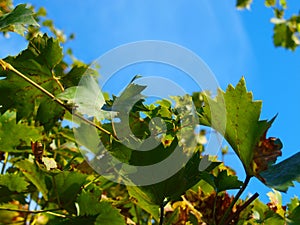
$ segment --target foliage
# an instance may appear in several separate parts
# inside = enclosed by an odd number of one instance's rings
[[[214,99],[206,93],[198,92],[190,96],[173,96],[176,107],[167,100],[161,100],[153,104],[146,104],[142,91],[146,88],[135,83],[136,76],[119,96],[101,98],[95,108],[96,114],[91,114],[88,98],[102,93],[97,87],[97,73],[77,59],[68,64],[62,47],[65,40],[64,35],[56,29],[52,21],[45,19],[46,12],[43,8],[34,13],[33,9],[23,4],[13,8],[10,1],[0,1],[0,28],[3,33],[16,32],[23,35],[27,29],[28,48],[16,56],[10,56],[0,60],[0,141],[0,160],[2,164],[0,179],[0,224],[99,224],[212,224],[216,225],[233,224],[298,224],[300,207],[298,198],[293,198],[287,206],[282,206],[280,193],[274,190],[269,193],[270,201],[267,205],[257,199],[257,193],[244,200],[240,198],[252,177],[256,177],[268,186],[281,191],[286,191],[295,181],[299,181],[299,153],[275,165],[277,157],[281,155],[282,143],[278,138],[265,137],[275,118],[268,121],[260,119],[261,101],[254,101],[251,92],[247,91],[244,77],[235,86],[229,85],[226,91],[219,90],[218,94]],[[90,166],[93,160],[87,160],[81,155],[81,151],[89,151],[107,157],[95,151],[101,140],[107,150],[119,160],[137,166],[151,165],[169,157],[178,147],[182,156],[189,156],[189,160],[172,176],[163,181],[147,185],[135,185],[133,177],[139,170],[133,172],[127,178],[131,185],[115,183],[96,173]],[[192,99],[200,119],[196,123],[211,127],[223,135],[244,166],[246,177],[244,182],[240,181],[233,170],[214,158],[203,155],[205,131],[188,138],[195,138],[197,144],[185,151],[179,137],[181,131],[186,131],[188,123],[192,122],[188,102]],[[140,152],[125,146],[124,142],[140,144],[153,134],[158,144],[156,148],[146,152]],[[128,130],[118,139],[114,127],[128,122],[132,135]],[[158,116],[166,125],[166,135],[159,135],[162,131],[159,126],[151,124]],[[71,112],[76,119],[75,133],[69,126],[63,126],[61,121],[72,120]],[[52,34],[43,34],[37,25],[37,21],[43,26],[47,26]],[[78,83],[82,78],[87,82],[92,82],[93,88],[88,89]],[[113,124],[113,120],[106,115],[117,115],[120,121]],[[249,5],[251,1],[239,1],[239,6],[244,7]],[[226,190],[238,189],[236,196],[231,196]],[[182,116],[179,111],[186,113],[187,123],[183,124]],[[79,132],[84,135],[76,142],[74,136]],[[210,165],[199,171],[199,168],[204,161]],[[93,78],[85,76],[86,70],[93,73]],[[108,168],[119,172],[120,168],[113,166]],[[150,179],[151,175],[145,173],[144,180]],[[268,6],[273,6],[275,1],[267,1]],[[220,110],[225,104],[225,114]],[[75,101],[75,97],[79,92],[80,98]]]
[[[271,19],[271,21],[274,25],[273,34],[273,42],[276,47],[282,47],[291,50],[295,50],[300,44],[299,34],[300,30],[300,14],[293,14],[290,18],[286,19],[285,16],[286,9],[288,8],[286,0],[265,0],[265,6],[271,8],[274,13],[274,18]],[[252,0],[237,0],[236,4],[237,8],[242,9],[246,8],[249,9],[252,3]]]

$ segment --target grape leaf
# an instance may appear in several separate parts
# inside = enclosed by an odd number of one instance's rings
[[[106,224],[115,225],[126,225],[125,220],[121,214],[120,214],[119,210],[114,207],[108,202],[103,201],[99,203],[101,204],[101,208],[100,206],[100,212],[96,219],[95,225],[108,225]]]
[[[76,213],[75,203],[76,199],[76,197],[79,193],[82,187],[82,186],[86,181],[87,175],[78,172],[74,172],[64,171],[53,177],[54,181],[53,186],[53,188],[50,194],[53,198],[57,198],[58,195],[59,199],[59,200],[62,206],[71,213]]]
[[[31,153],[30,140],[39,140],[42,136],[42,127],[37,127],[31,126],[24,122],[20,121],[16,124],[16,113],[8,111],[0,116],[0,150],[7,152],[17,152],[21,153],[24,152],[24,149],[28,149]]]
[[[58,104],[53,104],[49,97],[20,77],[10,71],[6,71],[2,69],[0,72],[0,76],[4,77],[5,79],[0,80],[0,105],[2,105],[0,112],[2,113],[10,109],[17,109],[17,121],[23,118],[31,118],[34,114],[36,108],[37,110],[36,120],[40,122],[48,130],[54,126],[55,122],[63,116],[64,110]],[[18,56],[5,58],[6,62],[11,64],[13,67],[44,88],[55,95],[61,92],[61,85],[53,72],[54,68],[62,59],[62,51],[58,41],[48,37],[47,34],[43,36],[37,36],[31,40],[26,50],[22,51]]]
[[[294,34],[292,30],[289,26],[289,23],[287,22],[281,22],[283,23],[278,23],[274,25],[274,29],[273,42],[276,47],[280,46],[288,49],[295,50],[296,48],[296,47],[300,44],[295,41],[296,35],[294,38]]]
[[[81,65],[74,65],[70,71],[65,75],[63,75],[61,79],[63,84],[67,87],[71,87],[76,86],[79,84],[82,77],[87,71],[89,68],[87,65],[83,64]],[[88,73],[90,75],[94,73]]]
[[[277,164],[269,166],[270,167],[266,170],[260,173],[261,178],[262,176],[262,181],[268,186],[277,190],[281,191],[286,192],[290,186],[294,186],[293,181],[297,181],[300,182],[300,151],[292,156]]]
[[[29,184],[25,179],[25,178],[17,174],[3,174],[5,175],[0,175],[0,185],[8,187],[9,190],[13,192],[13,191],[20,192],[26,191]]]
[[[67,218],[63,218],[57,217],[51,218],[47,224],[48,225],[79,225],[83,224],[90,225],[95,224],[96,218],[96,216],[78,216],[76,217]]]
[[[14,8],[14,10],[0,17],[0,31],[4,32],[8,31],[12,31],[17,33],[21,35],[23,35],[26,30],[26,26],[32,25],[33,26],[39,26],[39,25],[35,20],[33,16],[34,12],[30,9],[26,8],[26,4],[20,4]]]
[[[144,191],[140,188],[135,186],[127,186],[127,189],[133,201],[134,202],[140,207],[150,214],[155,220],[159,221],[159,209],[158,205],[153,202],[152,196],[148,195],[146,191]]]
[[[101,208],[102,206],[99,200],[100,200],[101,196],[101,193],[97,193],[99,194],[98,196],[94,193],[84,190],[82,190],[82,191],[78,197],[77,198],[77,202],[79,206],[79,215],[81,216],[88,215],[86,216],[92,215],[96,215],[100,213],[101,212]]]
[[[291,225],[296,225],[300,223],[300,206],[298,206],[294,209],[293,210],[291,214],[290,214],[288,218],[292,221],[288,224]]]
[[[217,162],[211,162],[206,158],[200,158],[200,154],[201,153],[197,152],[191,157],[184,167],[183,167],[175,174],[169,178],[161,182],[152,185],[142,186],[130,187],[129,192],[132,197],[137,198],[134,193],[138,194],[140,201],[138,204],[141,203],[140,207],[145,209],[149,208],[144,203],[160,206],[164,203],[165,199],[170,200],[176,200],[187,190],[193,186],[197,183],[202,179],[206,179],[206,174],[221,163]],[[199,168],[201,160],[205,161],[205,164],[209,164],[204,171],[199,171]],[[142,197],[145,200],[141,200]],[[174,189],[175,185],[177,187]],[[147,177],[144,178],[147,179]]]
[[[276,0],[265,0],[265,6],[267,7],[271,7],[276,5]]]
[[[214,182],[216,187],[216,191],[219,192],[231,189],[239,189],[243,184],[243,182],[239,181],[236,176],[228,175],[226,170],[224,170],[220,172],[217,177],[216,177]]]
[[[242,162],[245,169],[248,175],[255,175],[252,164],[254,151],[256,146],[263,135],[271,125],[274,119],[269,121],[263,120],[259,120],[262,102],[252,100],[252,93],[247,91],[244,78],[243,77],[235,87],[229,85],[225,93],[221,89],[215,99],[213,99],[207,95],[204,95],[205,106],[203,107],[203,111],[200,116],[200,123],[204,125],[211,126],[222,134],[238,156]],[[224,109],[220,108],[224,103],[225,100],[226,116],[224,119]],[[224,129],[222,126],[222,122],[223,124],[226,118],[226,128],[224,135]]]
[[[84,76],[81,80],[79,86],[68,88],[63,92],[56,96],[62,100],[66,100],[68,104],[74,105],[75,111],[88,116],[97,118],[98,121],[100,121],[107,118],[111,118],[110,113],[106,112],[101,109],[105,102],[103,95],[94,77],[90,76]]]
[[[237,8],[239,9],[243,9],[245,8],[250,9],[250,5],[251,5],[253,0],[237,0],[236,5]]]
[[[15,163],[15,165],[24,175],[30,182],[36,186],[38,190],[42,193],[42,195],[47,202],[48,198],[48,189],[46,185],[46,175],[40,170],[36,164],[29,161],[30,160],[24,159],[26,160],[22,160]]]

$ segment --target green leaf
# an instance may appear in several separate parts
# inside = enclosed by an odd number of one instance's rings
[[[269,166],[269,168],[265,171],[261,172],[260,175],[263,179],[263,182],[268,186],[277,190],[281,191],[286,192],[290,186],[294,186],[293,181],[297,181],[300,182],[300,152],[299,152],[294,155],[283,161],[277,164]]]
[[[0,17],[0,31],[11,31],[21,34],[19,35],[23,35],[26,30],[26,26],[32,25],[33,26],[39,26],[37,22],[35,20],[33,16],[34,12],[26,7],[26,4],[20,4],[11,12],[4,15]]]
[[[55,104],[42,92],[11,71],[5,71],[1,69],[0,74],[4,79],[0,80],[0,105],[2,105],[0,112],[3,113],[9,109],[17,109],[17,121],[23,118],[30,119],[36,114],[35,120],[39,121],[48,130],[53,127],[56,121],[62,117],[64,113],[64,109],[57,104]],[[48,91],[56,95],[61,92],[61,85],[57,78],[53,72],[55,67],[62,59],[62,51],[58,41],[44,35],[43,37],[39,36],[36,37],[31,40],[26,50],[22,51],[17,57],[8,57],[4,60],[16,69]]]
[[[176,200],[190,188],[200,181],[202,179],[208,179],[207,173],[221,163],[217,162],[210,162],[206,157],[201,159],[200,158],[200,154],[201,153],[197,152],[190,158],[186,165],[181,168],[178,172],[169,178],[161,182],[154,184],[145,186],[133,187],[130,189],[135,189],[135,193],[139,198],[138,204],[141,203],[140,207],[146,210],[147,208],[146,204],[161,206],[166,200]],[[201,160],[203,164],[208,165],[206,169],[202,171],[199,171],[199,167]],[[137,198],[132,191],[129,191],[130,195],[135,198]],[[144,201],[140,199],[144,197]],[[145,177],[146,180],[150,178]]]
[[[220,132],[231,146],[242,162],[245,169],[248,175],[253,175],[252,162],[254,150],[255,147],[263,135],[271,125],[274,119],[269,122],[265,120],[259,120],[261,111],[262,101],[253,101],[252,93],[247,91],[244,78],[243,77],[235,87],[229,85],[226,92],[219,90],[218,94],[215,99],[213,99],[206,95],[204,96],[205,106],[203,107],[203,111],[200,117],[201,124],[213,127],[215,129]],[[221,108],[224,103],[225,100],[226,118],[224,118],[224,109]],[[224,135],[224,129],[222,125],[226,120],[226,129]]]
[[[295,50],[298,45],[295,41],[293,36],[294,34],[290,28],[287,21],[282,23],[278,23],[274,25],[274,29],[273,42],[276,47],[280,46],[288,49]]]
[[[10,191],[8,188],[8,187],[0,185],[0,202],[1,204],[4,203],[12,202],[14,200],[18,201],[22,203],[26,204],[26,194],[24,193],[18,193],[15,191]]]
[[[10,191],[22,192],[27,190],[27,186],[30,184],[25,180],[25,178],[17,174],[3,174],[5,175],[0,175],[0,185],[3,186],[7,187]]]
[[[106,224],[113,225],[126,225],[125,220],[121,214],[120,214],[119,210],[114,207],[108,202],[102,201],[101,204],[100,212],[97,218],[96,219],[95,225],[108,225]]]
[[[239,9],[243,9],[245,8],[250,9],[250,7],[252,3],[253,0],[237,0],[236,5],[237,8]]]
[[[90,225],[95,224],[96,218],[96,216],[88,216],[90,217],[84,216],[76,216],[78,217],[69,218],[65,218],[55,217],[48,222],[47,225],[83,225],[81,224]]]
[[[252,212],[253,211],[255,215],[256,213],[255,220],[256,223],[253,224],[269,224],[283,225],[285,224],[283,218],[272,210],[265,204],[259,200],[258,199],[254,201]]]
[[[84,76],[81,80],[79,86],[75,87],[71,87],[67,89],[62,93],[56,96],[65,101],[69,104],[75,105],[75,111],[88,116],[97,118],[98,121],[100,121],[107,118],[111,119],[111,114],[107,112],[102,110],[102,106],[103,106],[105,102],[104,97],[94,77],[90,76]]]
[[[293,222],[288,224],[292,225],[295,225],[300,224],[300,206],[297,206],[288,217],[288,218]]]
[[[100,203],[101,193],[97,193],[100,195],[96,196],[98,195],[85,190],[82,190],[82,191],[78,197],[77,198],[77,202],[79,206],[79,215],[81,216],[88,215],[86,216],[92,215],[96,215],[100,213],[101,211],[102,204]]]
[[[38,127],[30,126],[28,123],[20,121],[16,124],[16,113],[8,111],[0,116],[0,150],[7,152],[15,152],[22,153],[26,149],[32,152],[30,143],[32,139],[34,141],[41,139],[42,135],[42,127]]]
[[[243,182],[239,181],[237,177],[237,176],[228,175],[226,170],[222,170],[215,179],[215,184],[217,192],[219,192],[232,189],[239,189],[243,184]]]
[[[300,200],[299,202],[298,196],[297,198],[296,196],[289,201],[291,202],[287,204],[289,214],[298,206],[300,205]]]
[[[76,197],[80,192],[82,187],[86,181],[87,175],[76,172],[63,171],[53,177],[53,188],[51,191],[50,195],[54,198],[59,198],[59,201],[63,207],[71,213],[76,213],[76,209],[75,205]]]
[[[265,0],[265,6],[267,7],[271,7],[276,5],[276,0]]]
[[[65,86],[66,87],[70,87],[77,86],[80,82],[81,79],[83,75],[87,74],[90,75],[96,72],[90,72],[91,69],[87,66],[89,65],[81,64],[83,65],[74,65],[70,71],[65,75],[61,78],[62,82]]]
[[[46,185],[46,175],[40,170],[36,164],[29,161],[30,160],[24,159],[26,160],[22,160],[15,163],[15,165],[24,175],[31,183],[35,185],[38,190],[42,193],[42,195],[47,202],[48,198],[48,189]]]
[[[159,221],[159,207],[157,204],[153,203],[153,199],[151,197],[153,196],[150,196],[144,191],[140,188],[136,186],[129,186],[127,187],[129,194],[134,202],[140,207],[150,214],[156,221]]]

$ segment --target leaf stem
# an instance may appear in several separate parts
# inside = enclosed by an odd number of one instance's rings
[[[216,192],[216,195],[214,199],[213,210],[213,217],[214,225],[216,224],[216,206],[217,202],[218,192]]]
[[[165,204],[163,202],[160,207],[160,218],[159,225],[163,225],[164,219],[164,208]]]
[[[1,170],[1,174],[4,174],[6,166],[8,159],[8,152],[5,152],[5,157]]]
[[[253,202],[259,195],[260,194],[256,193],[250,197],[240,208],[238,208],[236,212],[227,219],[225,224],[229,224],[230,222],[231,221],[236,218],[239,214]]]
[[[63,102],[63,101],[56,97],[51,93],[41,86],[26,76],[16,69],[10,64],[0,59],[0,66],[5,70],[9,70],[13,72],[17,75],[22,78],[29,83],[38,89],[49,97],[55,102],[64,108],[72,114],[78,118],[91,125],[101,131],[107,134],[116,138],[113,134],[105,129],[89,120],[78,114],[72,111],[74,110],[71,108]]]
[[[245,190],[247,186],[248,185],[250,180],[253,177],[249,175],[247,175],[245,180],[241,188],[238,192],[233,200],[230,205],[225,212],[225,213],[222,218],[219,224],[220,225],[224,225],[227,223],[225,223],[229,215],[232,210],[233,207],[239,198]]]

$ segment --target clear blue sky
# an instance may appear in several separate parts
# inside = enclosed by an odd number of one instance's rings
[[[90,0],[85,1],[79,0],[50,0],[46,1],[30,0],[34,6],[45,6],[48,12],[48,17],[54,20],[57,27],[64,30],[66,34],[75,33],[76,39],[66,45],[72,48],[76,57],[88,63],[96,59],[110,49],[129,42],[144,40],[161,40],[173,42],[191,50],[200,56],[208,65],[214,73],[222,89],[225,89],[228,84],[236,84],[243,74],[246,79],[248,89],[253,91],[255,99],[263,100],[262,119],[271,119],[277,112],[279,114],[268,135],[279,137],[284,144],[283,155],[279,160],[280,161],[290,156],[300,150],[300,144],[298,133],[300,124],[299,117],[300,113],[299,86],[300,82],[299,49],[295,52],[291,52],[284,49],[274,47],[272,42],[273,26],[269,21],[273,14],[272,10],[264,7],[262,1],[255,1],[250,11],[239,11],[235,9],[235,0],[225,1],[212,0],[206,1],[197,0],[185,1],[133,0],[129,1],[123,0],[116,1]],[[12,38],[7,40],[0,36],[0,57],[4,57],[9,54],[16,54],[26,46],[20,37],[12,35]],[[246,191],[253,193],[259,191],[261,200],[267,201],[266,193],[270,190],[254,179]],[[225,162],[236,169],[240,178],[244,178],[241,169],[241,165],[237,165],[235,156],[230,155],[225,158]],[[298,183],[295,188],[290,188],[288,195],[283,194],[284,201],[295,194],[299,193],[300,186]],[[300,5],[290,0],[288,14],[299,11]],[[16,4],[23,1],[15,1]],[[130,80],[134,74],[130,74]]]

